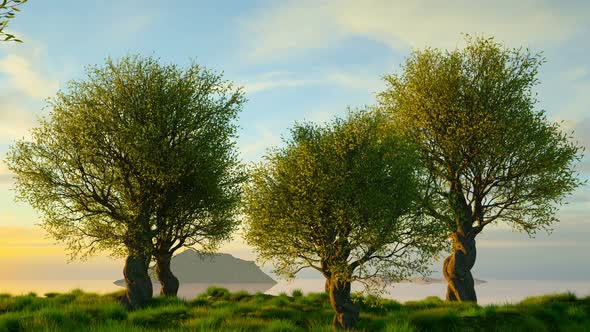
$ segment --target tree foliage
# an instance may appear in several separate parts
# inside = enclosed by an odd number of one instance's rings
[[[186,70],[174,65],[161,65],[156,59],[128,56],[116,62],[108,59],[104,67],[88,67],[85,79],[71,82],[50,101],[51,112],[31,133],[31,141],[20,140],[9,150],[8,167],[15,173],[18,195],[44,214],[42,225],[56,240],[65,243],[74,257],[90,255],[105,250],[117,255],[134,255],[146,260],[145,275],[147,279],[147,265],[155,247],[176,250],[179,246],[200,243],[213,246],[235,228],[236,222],[232,213],[239,195],[239,180],[244,177],[239,171],[234,148],[235,126],[232,122],[244,101],[243,93],[216,74],[193,63]]]
[[[286,142],[286,147],[273,151],[266,156],[266,163],[259,164],[252,170],[251,181],[245,188],[244,208],[247,242],[255,248],[261,260],[272,261],[279,275],[292,277],[303,268],[312,268],[322,273],[327,280],[326,289],[337,288],[346,304],[350,293],[350,281],[361,281],[374,291],[375,281],[399,280],[413,273],[425,271],[425,265],[437,251],[439,243],[435,227],[414,214],[419,184],[419,160],[412,146],[387,129],[384,117],[371,112],[357,112],[324,126],[309,123],[296,125],[291,131],[292,138]],[[345,304],[333,303],[337,314]]]
[[[7,26],[10,20],[13,19],[17,12],[21,12],[19,6],[27,2],[27,0],[0,0],[0,37],[2,41],[7,41],[22,42],[20,39],[16,38],[13,34],[7,33],[4,30]]]
[[[32,130],[32,141],[19,141],[12,147],[8,160],[11,169],[16,173],[18,193],[44,214],[43,226],[56,238],[66,242],[74,255],[92,254],[97,250],[112,250],[116,254],[120,253],[128,225],[121,221],[137,215],[142,205],[150,211],[151,230],[165,238],[173,238],[189,246],[201,240],[195,228],[200,224],[191,221],[205,222],[225,215],[209,215],[206,208],[214,204],[221,206],[234,204],[237,191],[233,172],[237,166],[234,145],[235,126],[231,123],[244,101],[242,93],[221,77],[195,64],[184,70],[174,65],[162,66],[155,59],[130,56],[115,62],[109,59],[104,67],[88,67],[86,80],[69,82],[67,91],[62,91],[50,101],[51,115],[41,120],[40,125]],[[230,195],[219,187],[220,182],[232,190]]]
[[[406,60],[402,73],[385,76],[389,88],[380,95],[381,107],[392,114],[398,129],[419,144],[422,158],[430,171],[433,180],[429,198],[448,202],[450,187],[458,185],[460,208],[467,208],[470,221],[476,222],[476,233],[495,220],[508,222],[518,229],[531,233],[540,228],[545,228],[555,221],[556,206],[563,198],[580,184],[573,166],[581,157],[581,148],[560,128],[560,124],[549,122],[544,111],[534,109],[538,101],[533,89],[538,83],[538,69],[544,61],[543,56],[521,49],[506,49],[492,39],[467,37],[467,48],[444,53],[436,48],[415,52]],[[452,231],[458,227],[452,211],[457,209],[446,204],[449,209],[431,212],[445,221]]]
[[[424,197],[424,204],[429,214],[445,224],[450,234],[461,239],[454,239],[455,251],[460,251],[473,258],[473,262],[464,264],[472,267],[476,256],[468,253],[467,243],[483,230],[486,225],[495,222],[505,222],[520,230],[532,234],[539,229],[547,229],[557,220],[555,213],[565,196],[581,184],[574,170],[574,163],[581,159],[581,149],[559,125],[548,120],[544,111],[536,109],[537,99],[534,88],[538,83],[538,71],[544,60],[540,54],[531,53],[528,49],[507,49],[492,39],[467,37],[467,47],[446,52],[429,48],[413,52],[406,60],[400,73],[386,76],[387,89],[379,95],[380,107],[382,111],[392,116],[396,130],[419,145],[420,156],[429,173],[429,188]]]

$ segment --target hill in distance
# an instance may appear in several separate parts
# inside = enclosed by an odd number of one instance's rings
[[[186,283],[215,284],[276,284],[276,281],[266,274],[252,261],[248,261],[233,257],[232,255],[223,253],[218,253],[210,255],[200,253],[196,250],[191,248],[184,251],[172,257],[171,264],[171,270],[178,279],[181,284]],[[150,267],[149,273],[153,283],[158,283],[155,271],[155,267]],[[125,280],[116,280],[115,284],[121,286],[125,286]]]

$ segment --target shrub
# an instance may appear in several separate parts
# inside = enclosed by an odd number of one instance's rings
[[[270,304],[275,305],[279,307],[286,306],[290,303],[291,303],[291,299],[284,293],[280,294],[280,295],[273,298],[269,301]]]
[[[215,298],[225,298],[223,299],[229,298],[230,294],[230,292],[225,288],[220,287],[216,286],[211,286],[206,290],[205,294],[210,297]]]
[[[302,297],[303,295],[303,294],[302,290],[298,289],[296,289],[292,290],[292,294],[291,292],[292,297]]]

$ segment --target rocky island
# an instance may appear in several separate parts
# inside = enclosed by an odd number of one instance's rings
[[[226,288],[231,291],[245,290],[250,292],[265,291],[276,285],[276,281],[266,274],[252,261],[248,261],[237,258],[225,253],[218,253],[209,255],[200,253],[194,249],[188,249],[172,257],[171,263],[171,269],[180,282],[179,297],[187,298],[191,298],[204,291],[210,286],[217,285]],[[160,285],[155,273],[155,268],[151,266],[149,273],[152,279],[155,294],[159,293]],[[116,285],[125,287],[125,281],[122,279],[114,282]]]

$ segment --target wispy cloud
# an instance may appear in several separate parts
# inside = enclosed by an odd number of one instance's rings
[[[239,150],[241,154],[243,160],[250,161],[255,160],[257,156],[261,155],[269,148],[277,145],[281,143],[281,138],[270,129],[259,124],[256,128],[256,137],[249,136],[248,138],[243,138],[239,143]]]
[[[318,81],[301,79],[261,79],[263,80],[251,81],[246,81],[241,84],[247,94],[252,94],[267,90],[281,88],[293,88],[308,85],[318,84]]]
[[[14,54],[9,54],[0,59],[0,74],[5,77],[6,84],[18,92],[24,94],[25,96],[37,99],[44,99],[54,94],[60,86],[57,80],[48,79],[35,69],[30,58]]]
[[[28,130],[36,123],[35,115],[41,112],[45,99],[54,96],[60,86],[60,76],[67,72],[68,68],[61,68],[59,73],[49,60],[48,54],[43,44],[27,36],[22,37],[28,41],[23,44],[1,45],[0,50],[0,142],[5,144],[27,135]]]
[[[114,40],[123,41],[127,40],[145,32],[153,22],[153,16],[149,13],[139,13],[141,14],[122,16],[115,20],[109,27],[110,34]]]
[[[310,77],[304,78],[300,78],[289,72],[271,72],[258,75],[238,81],[238,84],[243,87],[246,93],[251,94],[273,89],[296,88],[305,86],[322,85],[333,85],[350,89],[355,89],[374,92],[380,91],[383,87],[383,83],[380,77],[358,72],[341,71],[332,70],[317,73]]]
[[[568,38],[575,32],[576,25],[584,24],[588,25],[585,15],[586,9],[571,10],[559,3],[535,1],[495,1],[491,2],[457,1],[452,3],[433,1],[401,1],[379,0],[356,1],[352,0],[335,1],[309,1],[287,1],[275,2],[275,6],[262,9],[256,15],[245,20],[242,25],[243,33],[248,36],[249,45],[255,45],[249,51],[250,58],[259,60],[296,54],[300,52],[333,47],[351,37],[362,37],[382,43],[394,49],[430,46],[450,48],[455,47],[460,39],[460,33],[484,34],[493,34],[503,41],[520,45],[524,43],[549,43],[558,42]],[[252,38],[256,38],[256,43],[251,42]]]
[[[14,140],[27,136],[31,127],[36,123],[35,115],[40,110],[32,108],[26,101],[18,100],[12,96],[0,94],[2,101],[0,104],[0,143],[9,143]]]
[[[353,89],[357,89],[367,91],[374,93],[381,91],[385,86],[383,80],[378,76],[368,75],[363,73],[353,72],[336,71],[326,74],[326,80],[335,84],[345,87]]]

